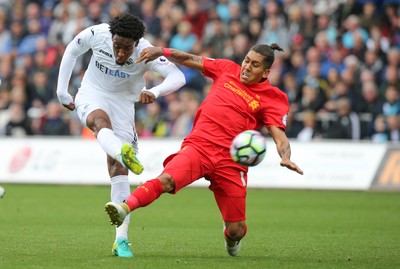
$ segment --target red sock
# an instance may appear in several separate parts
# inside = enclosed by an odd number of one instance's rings
[[[154,180],[150,180],[139,186],[134,190],[130,196],[126,199],[126,202],[132,212],[135,209],[140,207],[144,207],[150,204],[158,198],[163,192],[163,188],[161,182],[157,179],[152,179]]]

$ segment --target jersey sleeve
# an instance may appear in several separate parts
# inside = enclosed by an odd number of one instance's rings
[[[203,65],[203,75],[215,80],[217,78],[223,73],[226,72],[231,72],[232,70],[232,64],[237,65],[232,62],[232,61],[225,59],[214,59],[206,57],[202,57]]]
[[[148,90],[152,92],[156,97],[166,95],[175,91],[179,89],[185,85],[186,81],[185,77],[183,73],[175,64],[171,62],[164,56],[161,56],[156,59],[150,62],[145,65],[147,70],[153,71],[157,73],[165,79],[159,84],[155,86]],[[141,52],[145,47],[153,46],[146,39],[142,39],[139,46],[138,50],[139,56]]]
[[[263,120],[264,124],[268,127],[272,126],[276,126],[286,131],[286,122],[287,116],[289,112],[289,104],[288,99],[286,94],[282,92],[278,89],[274,94],[271,99],[270,104],[266,106],[262,113]]]
[[[72,98],[68,92],[69,81],[71,77],[73,69],[79,56],[83,54],[89,50],[93,41],[94,37],[94,32],[93,27],[85,29],[81,32],[68,44],[61,60],[60,67],[57,84],[57,95],[60,103],[65,104],[69,104],[73,102]]]

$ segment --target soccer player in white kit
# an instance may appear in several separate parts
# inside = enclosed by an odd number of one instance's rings
[[[128,13],[123,13],[112,20],[109,25],[105,23],[89,27],[81,32],[68,44],[62,59],[59,72],[57,88],[57,96],[62,105],[71,111],[76,110],[82,124],[93,131],[101,147],[107,154],[108,171],[111,179],[111,201],[116,202],[123,202],[130,194],[130,187],[128,179],[128,169],[137,175],[142,172],[143,166],[136,157],[138,147],[134,116],[134,103],[139,101],[143,103],[152,103],[156,98],[178,90],[186,83],[184,75],[175,65],[162,56],[155,61],[147,63],[134,63],[144,48],[152,46],[147,40],[143,38],[145,29],[143,22],[135,16]],[[78,57],[90,49],[92,50],[92,57],[82,80],[81,85],[75,98],[68,91],[69,83],[73,69]],[[134,257],[129,247],[128,234],[129,216],[127,216],[122,225],[116,228],[116,235],[112,250],[113,254],[120,257]],[[163,83],[146,90],[143,74],[149,70],[155,71],[164,77]]]

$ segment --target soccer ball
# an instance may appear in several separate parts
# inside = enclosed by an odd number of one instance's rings
[[[230,147],[230,153],[233,160],[238,163],[245,166],[255,166],[259,164],[264,158],[266,154],[266,143],[265,139],[261,133],[257,131],[253,130],[246,130],[246,131],[239,133],[233,140]]]
[[[3,198],[3,197],[5,193],[5,189],[1,186],[0,187],[0,199]]]

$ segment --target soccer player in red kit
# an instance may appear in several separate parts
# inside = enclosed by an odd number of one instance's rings
[[[140,207],[144,207],[155,201],[163,192],[175,193],[184,187],[203,177],[211,182],[209,188],[213,193],[224,222],[225,245],[230,256],[235,256],[239,253],[241,245],[241,239],[245,236],[247,229],[245,222],[246,216],[246,196],[248,168],[235,163],[230,156],[229,150],[231,142],[236,135],[245,130],[257,129],[265,125],[272,137],[277,147],[277,151],[281,158],[280,165],[303,175],[303,172],[295,163],[290,160],[291,152],[290,144],[285,133],[286,118],[289,110],[289,104],[286,94],[276,87],[269,84],[268,75],[274,60],[274,50],[283,50],[276,44],[266,45],[260,44],[251,48],[240,65],[225,59],[211,59],[172,49],[157,47],[148,48],[144,49],[137,61],[146,63],[153,60],[162,55],[166,57],[172,62],[202,71],[204,75],[214,80],[210,92],[197,111],[194,122],[193,128],[189,135],[183,140],[180,151],[169,156],[164,162],[164,169],[161,175],[140,185],[123,203],[110,202],[106,204],[105,209],[109,216],[112,224],[119,226],[127,214]]]

